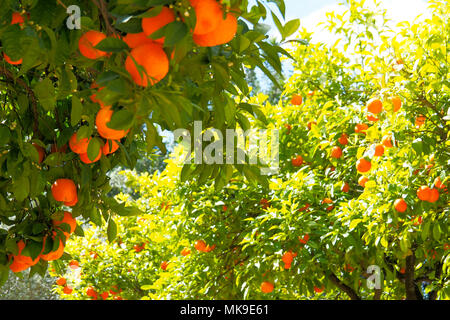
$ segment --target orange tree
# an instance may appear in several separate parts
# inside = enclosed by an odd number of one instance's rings
[[[105,298],[183,299],[446,299],[450,297],[449,274],[449,152],[449,123],[450,119],[448,78],[449,62],[449,8],[444,1],[430,1],[431,18],[422,23],[400,23],[396,34],[384,27],[385,13],[369,11],[362,3],[352,1],[344,15],[330,14],[326,27],[339,36],[335,45],[313,44],[309,33],[303,29],[299,36],[304,40],[290,50],[296,61],[294,74],[286,85],[284,101],[272,106],[264,95],[258,94],[248,102],[261,105],[267,122],[252,117],[249,121],[253,127],[280,129],[280,171],[267,184],[256,185],[236,171],[229,171],[232,178],[219,193],[216,184],[189,179],[189,169],[177,167],[171,160],[163,173],[152,176],[125,171],[129,186],[139,197],[137,201],[122,193],[118,198],[130,205],[138,205],[146,214],[134,220],[126,219],[119,226],[120,242],[108,247],[99,228],[88,229],[89,237],[76,239],[69,250],[80,262],[83,274],[69,274],[76,288],[72,298],[101,298],[91,292],[105,293],[116,285],[122,292]],[[89,246],[100,249],[97,254],[77,250]],[[381,286],[373,288],[367,284],[377,279]]]
[[[287,54],[279,45],[268,41],[268,27],[260,23],[270,11],[265,0],[250,8],[246,0],[202,0],[70,1],[26,1],[2,0],[0,19],[1,58],[0,65],[0,93],[2,102],[0,136],[0,278],[4,283],[10,269],[18,274],[31,267],[31,273],[44,273],[49,262],[63,257],[66,240],[71,233],[83,234],[76,220],[91,221],[99,225],[106,223],[110,242],[115,238],[117,227],[113,216],[130,216],[141,212],[135,207],[125,207],[107,196],[110,189],[108,172],[117,165],[133,168],[141,154],[157,149],[166,152],[158,130],[191,129],[194,120],[201,120],[205,127],[233,128],[245,109],[229,96],[244,98],[250,92],[245,80],[245,69],[258,67],[267,72],[263,62],[268,62],[276,72],[281,72],[280,55]],[[284,38],[293,33],[298,25],[297,20],[278,26]],[[283,17],[285,10],[283,1],[274,1]]]

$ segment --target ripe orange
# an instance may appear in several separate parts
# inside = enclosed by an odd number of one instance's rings
[[[52,220],[53,225],[56,227],[57,227],[64,223],[69,225],[70,229],[69,233],[65,232],[64,233],[66,236],[67,239],[71,233],[72,234],[75,230],[77,225],[76,220],[72,215],[70,212],[65,211],[63,216],[61,220]]]
[[[294,94],[291,99],[291,104],[296,105],[301,105],[303,102],[302,96],[298,95],[299,94]]]
[[[118,143],[114,140],[107,140],[105,144],[104,145],[101,150],[102,150],[103,155],[107,155],[115,152],[119,147]]]
[[[368,117],[366,117],[368,121],[374,122],[379,121],[379,118],[376,117],[370,114],[368,115],[366,116]]]
[[[69,267],[72,269],[78,269],[79,267],[79,262],[77,260],[73,260],[69,262]]]
[[[125,67],[135,83],[146,88],[149,84],[154,85],[165,77],[169,70],[169,61],[166,54],[159,44],[152,43],[146,43],[131,50],[130,55],[126,58]],[[136,65],[139,65],[139,71]]]
[[[94,160],[90,160],[87,153],[84,153],[80,154],[80,160],[84,163],[89,164],[94,163],[100,160],[100,159],[102,155],[102,149],[99,149],[99,153],[98,154]]]
[[[187,248],[185,248],[181,251],[181,255],[186,256],[190,254],[191,252],[191,250]]]
[[[320,288],[316,286],[314,286],[314,291],[317,293],[322,293],[324,291],[324,287],[323,286]]]
[[[394,206],[395,210],[401,213],[405,212],[407,209],[407,203],[403,200],[405,199],[399,198],[394,201]]]
[[[105,292],[102,293],[101,296],[103,300],[105,300],[109,297],[109,293],[105,291]]]
[[[74,133],[71,137],[69,141],[69,146],[71,150],[75,153],[80,154],[86,153],[88,148],[89,143],[91,139],[92,138],[85,138],[78,140],[77,135],[77,133]]]
[[[78,44],[79,50],[82,55],[89,59],[96,59],[107,56],[109,53],[94,48],[97,44],[106,38],[106,35],[98,31],[92,30],[83,34],[80,38]]]
[[[446,187],[441,181],[440,177],[436,177],[434,181],[435,188],[436,187],[440,189],[445,189]]]
[[[220,4],[215,0],[190,0],[190,3],[194,9],[196,17],[196,24],[192,34],[197,35],[202,35],[207,34],[215,30],[219,24],[222,19],[223,14]]]
[[[358,181],[358,184],[363,187],[365,187],[366,183],[370,180],[367,177],[363,176],[361,176]]]
[[[384,148],[383,144],[377,144],[375,147],[375,151],[374,156],[376,156],[381,157],[384,153]]]
[[[394,112],[398,112],[400,109],[402,105],[402,103],[401,99],[397,96],[391,99],[391,102],[393,106],[393,110]]]
[[[146,36],[150,36],[154,33],[168,24],[175,21],[175,15],[173,11],[167,7],[163,7],[160,13],[153,17],[147,17],[142,19],[142,26],[143,32]],[[160,37],[162,38],[152,40],[154,41],[163,44],[165,37]],[[141,37],[141,44],[146,43],[151,39],[147,38],[147,40],[143,39],[142,40],[142,36],[138,36]],[[139,39],[135,36],[134,42]],[[133,48],[137,46],[132,46],[128,45]],[[130,38],[127,39],[130,41]]]
[[[356,124],[355,129],[355,133],[364,133],[365,135],[365,131],[368,129],[368,125],[364,123],[360,124]]]
[[[262,281],[261,287],[261,291],[264,293],[271,293],[273,291],[274,287],[274,286],[271,282],[265,281],[263,283]]]
[[[322,200],[322,204],[329,204],[333,203],[333,200],[329,198],[325,198]]]
[[[234,37],[237,31],[238,25],[236,17],[229,13],[228,13],[224,21],[221,16],[218,26],[212,31],[208,33],[204,34],[193,35],[193,39],[196,44],[203,47],[211,47],[220,45],[225,44],[231,41]]]
[[[157,40],[153,40],[147,37],[147,35],[143,32],[139,32],[141,33],[129,33],[125,36],[123,37],[123,41],[132,49],[146,43],[152,43]],[[148,19],[150,18],[145,18]]]
[[[389,148],[393,148],[392,139],[390,135],[386,135],[385,136],[384,135],[382,139],[382,143],[385,147]]]
[[[15,24],[19,23],[17,24],[23,25],[24,21],[24,17],[19,13],[17,12],[13,12],[12,16],[11,25]]]
[[[415,126],[420,127],[425,124],[426,118],[424,115],[418,115],[420,116],[416,117],[415,122]]]
[[[341,148],[338,146],[336,146],[332,148],[331,153],[331,157],[337,159],[341,158],[343,153]]]
[[[23,60],[22,58],[18,60],[13,61],[10,57],[5,54],[7,53],[3,53],[4,59],[6,62],[13,65],[17,65],[22,64]]]
[[[296,167],[300,167],[303,163],[303,157],[301,155],[297,155],[297,157],[292,159],[291,158],[291,162],[292,166]]]
[[[436,188],[432,188],[434,189],[430,189],[430,196],[428,201],[431,203],[433,203],[437,201],[438,201],[440,195],[439,192]]]
[[[201,240],[197,240],[194,247],[199,251],[204,252],[205,252],[206,246],[206,245],[205,241]]]
[[[350,190],[350,185],[346,182],[342,185],[341,190],[343,192],[348,193]]]
[[[98,89],[97,92],[97,93],[94,93],[90,96],[91,101],[99,104],[101,108],[108,108],[112,107],[110,105],[106,105],[104,102],[97,98],[97,94],[99,92],[105,88],[106,87],[100,87],[99,89],[98,86],[96,83],[92,83],[90,87],[93,89],[98,88]]]
[[[97,114],[95,123],[96,123],[98,133],[105,139],[118,140],[124,137],[130,131],[110,129],[107,125],[107,123],[109,123],[113,114],[113,110],[105,108],[99,110]]]
[[[163,261],[160,266],[163,271],[164,269],[164,272],[167,268],[169,264],[168,262],[164,261]]]
[[[420,200],[425,201],[429,201],[429,200],[431,197],[431,189],[427,186],[421,186],[417,191],[417,196]]]
[[[294,254],[293,255],[292,251],[287,251],[289,252],[285,252],[282,257],[282,261],[286,264],[290,264],[289,265],[293,262]]]
[[[66,202],[70,202],[77,198],[77,189],[75,184],[72,180],[68,179],[57,179],[53,184],[51,188],[51,191],[53,196],[56,201]]]
[[[69,286],[65,286],[63,289],[63,293],[68,294],[68,295],[72,293],[73,291],[73,289]]]
[[[36,149],[38,153],[39,157],[38,163],[41,164],[45,156],[45,149],[35,143],[32,143],[32,144]]]
[[[31,257],[23,255],[22,254],[23,249],[26,247],[25,241],[21,240],[17,243],[18,249],[18,254],[16,255],[12,255],[13,259],[13,265],[14,263],[16,264],[12,267],[14,268],[18,268],[22,265],[27,266],[23,270],[38,263],[40,258],[38,256],[34,261]],[[18,271],[13,271],[16,272]]]
[[[93,287],[89,287],[86,291],[86,295],[90,297],[96,297],[97,295],[97,293]]]
[[[76,196],[72,201],[68,201],[64,202],[64,205],[71,207],[76,205],[78,201],[78,196]]]
[[[341,145],[345,145],[344,146],[348,144],[348,135],[346,133],[342,133],[341,137],[338,140],[338,141]]]
[[[61,277],[62,278],[59,278],[56,282],[57,285],[64,286],[67,282],[65,278]]]
[[[299,238],[300,243],[305,244],[309,241],[309,234],[305,234],[303,237],[303,238],[299,236],[298,238]]]
[[[42,254],[41,253],[40,258],[46,261],[51,261],[58,260],[63,255],[64,251],[64,244],[62,240],[60,239],[59,238],[60,244],[59,242],[59,247],[54,251],[49,252],[48,254]],[[45,248],[45,243],[46,237],[44,237],[44,241],[43,248]],[[53,237],[54,237],[56,233],[54,233]]]
[[[360,172],[364,173],[370,171],[371,167],[371,162],[365,159],[365,158],[361,158],[357,161],[356,165],[358,172]]]
[[[375,98],[370,100],[369,101],[367,105],[367,110],[370,112],[374,114],[378,114],[378,113],[382,112],[383,108],[382,108],[383,106],[381,100]]]

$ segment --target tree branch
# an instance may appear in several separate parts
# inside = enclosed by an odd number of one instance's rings
[[[361,300],[360,298],[354,290],[350,287],[344,283],[333,273],[331,273],[330,278],[333,283],[334,284],[340,289],[346,293],[350,298],[352,300]]]
[[[417,287],[414,279],[415,265],[415,254],[413,253],[412,255],[408,255],[405,260],[406,264],[405,269],[405,283],[406,299],[409,300],[423,300],[422,293],[421,295],[420,291]]]
[[[109,14],[107,8],[107,6],[104,0],[92,0],[93,3],[97,6],[100,11],[101,15],[102,16],[105,23],[106,29],[106,31],[108,35],[112,35],[117,34],[117,32],[114,27],[113,28],[109,21]]]
[[[2,75],[7,78],[10,82],[15,83],[19,85],[25,89],[30,99],[33,115],[33,131],[35,135],[39,138],[41,137],[39,130],[39,126],[38,117],[39,116],[37,106],[37,100],[35,95],[33,91],[27,84],[24,80],[19,78],[15,78],[12,72],[6,68],[4,66],[0,65],[0,75]],[[1,58],[0,58],[1,61],[3,59]]]

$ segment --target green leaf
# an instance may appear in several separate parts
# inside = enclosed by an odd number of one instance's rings
[[[119,130],[127,130],[133,125],[134,121],[134,114],[126,109],[121,109],[121,110],[114,112],[109,123],[107,123],[107,127],[112,129]]]
[[[72,100],[71,117],[71,126],[76,126],[79,122],[81,119],[83,108],[81,102],[77,96],[72,96]]]
[[[90,140],[89,143],[87,151],[87,155],[89,159],[89,160],[94,161],[98,156],[101,151],[100,150],[102,146],[102,140],[96,137]]]
[[[53,111],[55,107],[56,104],[55,89],[52,82],[49,78],[47,78],[37,83],[34,88],[34,91],[39,101],[43,108],[47,111]]]
[[[110,243],[115,240],[115,239],[117,235],[117,226],[113,219],[112,219],[110,215],[108,222],[107,231],[108,240]]]
[[[28,177],[24,176],[22,176],[13,181],[13,192],[15,197],[18,202],[22,202],[29,195],[30,187],[29,181]]]
[[[288,21],[283,28],[283,38],[287,38],[297,31],[300,26],[300,20],[298,19],[293,19],[295,20]]]
[[[181,41],[188,33],[188,29],[185,23],[184,23],[180,21],[175,21],[171,23],[170,23],[164,27],[165,31],[164,32],[165,35],[164,46],[173,46]]]
[[[124,51],[129,49],[128,45],[122,40],[117,38],[109,37],[107,37],[98,43],[95,47],[97,49],[106,52],[112,52],[116,53]]]

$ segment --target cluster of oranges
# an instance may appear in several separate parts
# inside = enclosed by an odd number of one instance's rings
[[[110,295],[113,296],[114,301],[115,300],[123,300],[123,298],[119,295],[122,291],[122,289],[118,289],[118,288],[115,284],[109,291],[105,291],[100,294],[96,291],[94,287],[88,287],[86,290],[86,295],[92,299],[93,300],[97,300],[100,298],[103,300],[107,300]]]
[[[169,71],[169,59],[163,47],[165,38],[151,39],[152,35],[156,33],[161,29],[171,23],[182,19],[171,7],[162,7],[161,11],[155,16],[143,18],[141,23],[143,32],[137,33],[129,33],[122,37],[117,35],[128,45],[131,50],[125,61],[125,68],[128,72],[133,80],[137,85],[145,87],[155,84],[163,79]],[[210,47],[220,45],[227,43],[233,39],[237,31],[237,19],[233,14],[228,12],[225,14],[221,4],[215,0],[190,0],[190,3],[195,13],[196,19],[196,24],[192,31],[192,35],[194,43],[202,47]],[[103,32],[92,30],[83,34],[79,40],[78,46],[81,54],[89,59],[96,59],[109,56],[107,52],[95,48],[95,46],[107,37]],[[189,16],[189,11],[184,14]],[[174,52],[171,53],[173,58]]]
[[[45,244],[47,236],[45,236],[43,242],[43,247],[41,252],[34,260],[29,256],[21,254],[25,247],[26,247],[26,243],[21,239],[17,244],[18,250],[17,254],[11,254],[9,258],[13,260],[9,268],[14,272],[21,272],[38,263],[40,259],[47,261],[51,261],[59,259],[63,255],[64,251],[64,244],[63,240],[59,237],[59,245],[57,249],[44,254],[45,250]],[[62,219],[56,219],[52,220],[54,228],[62,231],[67,240],[75,230],[76,226],[76,220],[72,216],[70,212],[64,212]],[[70,230],[66,231],[60,227],[64,224],[69,226]],[[55,239],[57,234],[54,230],[52,238]]]
[[[203,240],[197,240],[194,246],[197,251],[202,252],[210,252],[215,249],[216,245],[212,245],[212,246],[205,244],[207,243]]]

